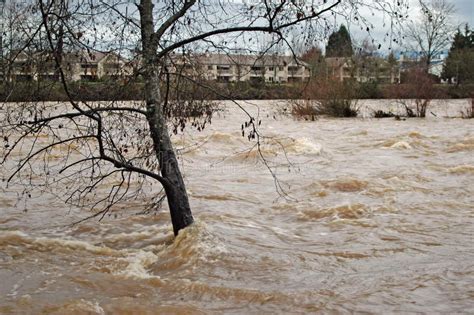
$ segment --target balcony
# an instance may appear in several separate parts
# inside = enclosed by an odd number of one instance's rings
[[[219,76],[228,76],[233,75],[233,69],[231,67],[219,66],[217,68],[217,72]]]
[[[289,67],[288,70],[288,77],[296,77],[301,78],[308,77],[309,75],[309,71],[305,70],[307,69],[303,67]]]
[[[250,76],[254,76],[252,77],[259,76],[263,76],[263,75],[265,71],[264,72],[264,67],[257,66],[253,66],[252,68],[251,66]]]

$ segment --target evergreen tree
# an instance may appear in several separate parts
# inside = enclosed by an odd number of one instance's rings
[[[463,83],[470,83],[474,82],[474,32],[470,30],[467,24],[463,33],[459,28],[454,37],[453,42],[451,47],[443,69],[442,78],[446,79],[450,82],[454,81],[458,84]]]
[[[349,57],[353,56],[353,51],[351,39],[350,35],[347,29],[344,25],[341,25],[339,31],[332,33],[329,37],[328,43],[326,47],[326,57]]]

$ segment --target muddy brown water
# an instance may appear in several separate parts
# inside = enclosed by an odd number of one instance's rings
[[[95,219],[73,227],[66,225],[88,214],[86,210],[71,210],[55,198],[53,192],[33,192],[28,202],[19,201],[20,186],[2,184],[0,202],[0,314],[267,314],[346,313],[360,312],[377,313],[474,313],[474,120],[454,118],[468,104],[466,100],[436,102],[427,119],[392,120],[368,118],[371,109],[392,106],[386,101],[360,101],[363,118],[347,119],[322,118],[316,121],[296,121],[281,114],[286,102],[244,102],[243,106],[262,119],[261,132],[267,137],[262,148],[288,197],[284,198],[276,192],[274,179],[250,148],[252,143],[241,136],[240,126],[246,117],[231,104],[215,118],[212,125],[201,133],[190,130],[175,138],[176,146],[187,148],[181,158],[191,201],[197,224],[183,231],[174,241],[166,207],[156,214],[136,215],[143,207],[139,202],[125,205],[99,223]]]

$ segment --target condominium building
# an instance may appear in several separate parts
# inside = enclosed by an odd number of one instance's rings
[[[351,79],[360,82],[367,82],[372,81],[380,83],[396,83],[400,82],[400,69],[399,65],[392,65],[386,60],[376,57],[357,58],[339,57],[326,58],[327,71],[327,75],[336,79],[342,82],[342,81]]]
[[[167,58],[166,65],[167,69],[177,75],[198,76],[206,80],[214,80],[220,82],[241,82],[245,81],[279,83],[303,82],[309,79],[311,74],[309,65],[291,56],[269,55],[260,56],[254,55],[222,54],[204,54],[182,55],[177,54]],[[133,75],[136,71],[138,60],[128,61],[114,53],[80,51],[71,53],[63,53],[61,60],[61,67],[68,81],[95,81],[107,78],[119,78]],[[59,80],[59,73],[56,61],[53,54],[44,52],[31,53],[22,52],[14,56],[13,61],[9,66],[6,76],[8,80],[20,81],[39,80]]]
[[[108,53],[85,51],[63,53],[61,57],[61,68],[67,81],[95,81],[101,79],[119,77],[132,74],[132,68],[125,59],[113,53]],[[55,59],[53,54],[48,52],[41,52],[29,53],[24,51],[16,54],[11,54],[13,61],[3,67],[5,72],[4,76],[7,80],[14,81],[18,81],[59,80],[60,73]]]
[[[174,70],[188,75],[201,76],[208,80],[215,80],[219,82],[246,82],[244,81],[279,83],[302,82],[309,79],[311,74],[309,65],[306,63],[293,57],[277,55],[265,55],[261,56],[255,55],[229,54],[201,54],[197,55],[176,55],[171,57],[169,62]]]

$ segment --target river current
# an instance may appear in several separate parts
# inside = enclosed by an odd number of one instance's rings
[[[24,203],[21,186],[0,184],[0,314],[225,314],[390,313],[474,313],[474,120],[459,118],[460,111],[469,105],[467,100],[434,101],[427,118],[402,120],[369,118],[372,109],[390,107],[390,101],[360,101],[361,117],[347,119],[319,118],[315,121],[294,119],[287,114],[289,103],[262,101],[239,102],[261,122],[260,131],[264,136],[261,151],[273,173],[261,162],[253,142],[242,136],[241,125],[249,118],[229,101],[203,132],[188,129],[173,138],[178,149],[196,223],[173,238],[167,207],[150,214],[139,214],[145,205],[139,202],[124,204],[99,223],[96,218],[74,226],[69,224],[90,214],[87,210],[69,208],[55,198],[56,192],[35,193]],[[160,187],[152,187],[150,193],[157,193]]]

